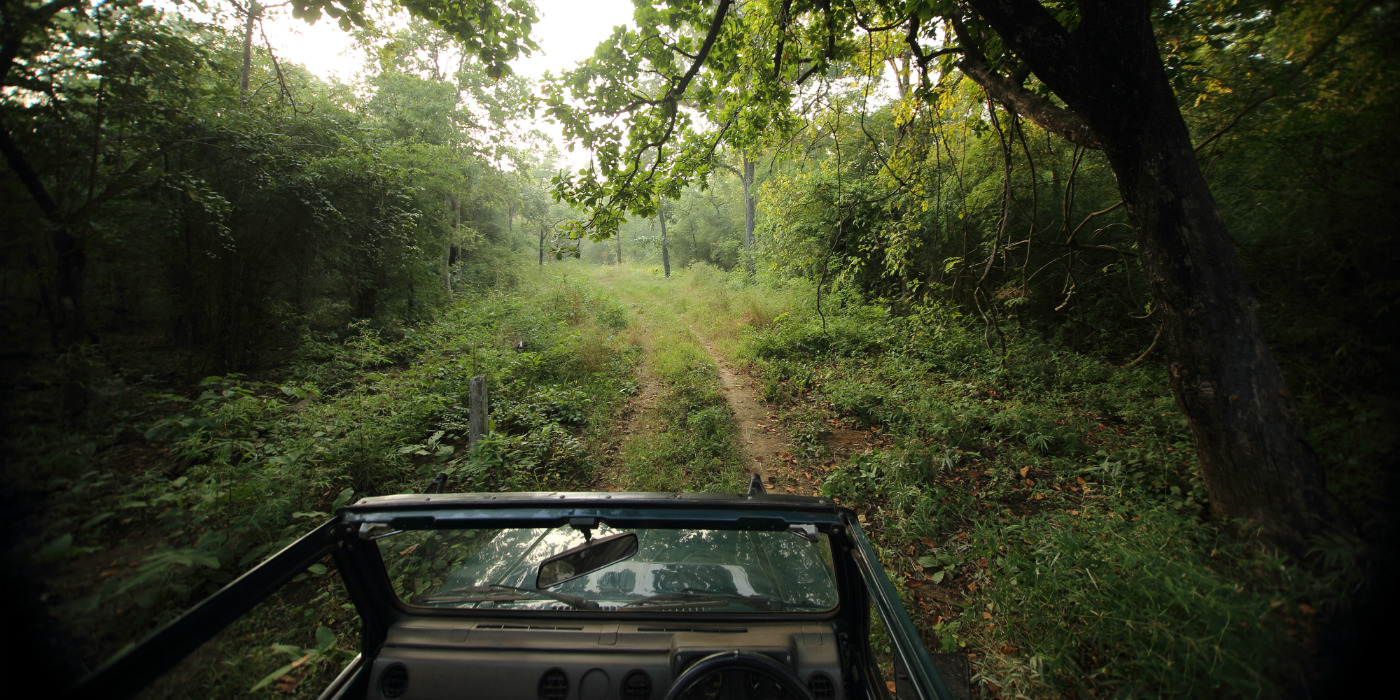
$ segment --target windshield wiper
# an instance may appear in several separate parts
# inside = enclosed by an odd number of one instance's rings
[[[757,595],[747,595],[708,591],[697,589],[686,588],[675,591],[656,594],[631,601],[622,607],[644,607],[714,605],[729,602],[737,602],[762,611],[783,611],[791,609],[813,609],[826,607],[803,602],[790,603]]]
[[[448,603],[482,601],[493,601],[508,602],[542,597],[555,600],[566,604],[573,608],[594,610],[599,609],[598,603],[579,596],[538,589],[519,587],[496,583],[483,586],[470,586],[451,589],[423,600],[426,603]],[[513,595],[502,593],[502,591],[515,591],[526,595]]]

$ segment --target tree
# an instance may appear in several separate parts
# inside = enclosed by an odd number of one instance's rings
[[[741,169],[723,162],[716,162],[715,165],[732,173],[741,180],[745,216],[744,229],[744,241],[745,269],[751,279],[754,275],[754,234],[756,222],[755,217],[755,197],[754,188],[755,162],[751,153],[745,149],[741,153]]]
[[[600,238],[612,233],[622,210],[647,210],[657,196],[674,193],[682,182],[705,175],[706,156],[722,141],[743,143],[790,121],[792,106],[803,84],[857,53],[856,33],[902,32],[922,79],[910,96],[929,99],[938,91],[929,74],[957,68],[1006,108],[1079,145],[1105,151],[1134,226],[1164,330],[1173,392],[1189,423],[1216,513],[1253,519],[1284,541],[1299,542],[1317,518],[1329,515],[1320,462],[1301,436],[1293,400],[1258,325],[1255,303],[1243,279],[1222,218],[1196,162],[1191,139],[1159,53],[1152,26],[1153,12],[1170,14],[1182,9],[1145,0],[1083,0],[1071,6],[1026,0],[927,0],[911,3],[772,0],[746,3],[741,15],[730,0],[713,5],[696,0],[636,11],[636,30],[618,30],[598,52],[547,94],[552,114],[564,124],[566,135],[600,152],[598,171],[560,177],[559,194],[596,208],[587,226]],[[663,75],[659,90],[642,93],[627,87],[642,73]],[[594,129],[588,119],[596,114],[622,119],[627,127]],[[711,117],[712,127],[698,128],[682,102]],[[583,104],[573,107],[563,98],[566,91]]]
[[[135,0],[100,2],[93,0],[17,0],[6,3],[0,18],[0,107],[0,153],[28,200],[24,216],[36,212],[49,247],[42,297],[46,300],[53,348],[56,355],[78,357],[65,384],[66,414],[73,419],[86,408],[85,353],[97,340],[88,321],[86,290],[87,266],[96,215],[120,196],[149,185],[165,175],[157,162],[196,142],[172,127],[183,113],[181,104],[170,108],[141,101],[140,92],[151,87],[134,78],[154,83],[165,79],[152,70],[158,66],[171,75],[186,76],[204,61],[189,38],[153,19],[160,12]],[[404,0],[403,6],[461,39],[467,52],[477,57],[488,76],[499,77],[509,73],[508,60],[537,47],[527,37],[536,15],[529,0],[496,3],[485,0]],[[344,30],[366,24],[363,0],[290,0],[294,15],[315,22],[323,13],[337,19]],[[260,7],[253,1],[246,10],[242,40],[251,59],[251,35]],[[241,73],[243,103],[247,103],[246,74]],[[58,150],[34,155],[48,145]],[[128,61],[140,50],[151,54]]]
[[[666,278],[670,278],[670,257],[666,225],[668,213],[666,205],[663,203],[657,206],[657,219],[660,229],[660,243],[662,256],[664,276]]]
[[[952,24],[963,53],[959,68],[996,98],[1044,127],[1080,145],[1104,150],[1112,167],[1128,213],[1135,224],[1153,295],[1161,315],[1170,365],[1170,386],[1189,422],[1215,512],[1254,519],[1284,538],[1301,538],[1317,517],[1328,514],[1321,463],[1302,437],[1293,400],[1259,326],[1256,302],[1245,282],[1221,214],[1197,162],[1190,135],[1163,66],[1151,25],[1151,2],[1082,2],[1077,25],[1069,30],[1042,5],[1028,0],[972,0],[972,5],[1014,56],[1067,106],[1060,108],[992,69],[975,29],[955,14]]]

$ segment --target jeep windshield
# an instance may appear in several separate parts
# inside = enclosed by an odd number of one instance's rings
[[[375,538],[394,590],[403,604],[428,609],[499,609],[552,611],[599,610],[642,613],[653,612],[826,612],[835,608],[839,599],[827,535],[810,526],[796,525],[786,530],[722,530],[641,528],[618,530],[601,523],[595,527],[403,530]]]

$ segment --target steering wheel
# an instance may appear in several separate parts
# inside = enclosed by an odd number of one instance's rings
[[[772,683],[782,695],[795,700],[815,700],[801,679],[788,667],[762,654],[737,649],[708,655],[691,665],[675,680],[663,700],[679,700],[690,697],[691,692],[697,690],[705,692],[702,687],[713,675],[739,671],[754,674]],[[693,697],[707,697],[705,694]],[[714,697],[727,697],[722,694]]]

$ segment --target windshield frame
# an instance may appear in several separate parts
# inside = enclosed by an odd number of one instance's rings
[[[818,620],[838,617],[849,604],[854,586],[859,586],[859,575],[846,549],[845,524],[854,520],[854,513],[827,499],[791,496],[738,496],[723,494],[626,494],[511,493],[505,494],[456,494],[391,496],[365,499],[337,514],[364,544],[399,530],[545,528],[603,523],[615,531],[652,528],[757,531],[784,531],[795,525],[811,526],[828,538],[837,605],[827,610],[748,611],[734,610],[691,612],[663,609],[646,609],[618,614],[616,610],[570,610],[565,613],[570,619],[642,620],[723,619],[727,622],[746,621]],[[560,617],[561,612],[552,610],[424,607],[409,604],[395,595],[378,548],[370,545],[379,584],[387,594],[396,615],[492,618]]]

